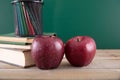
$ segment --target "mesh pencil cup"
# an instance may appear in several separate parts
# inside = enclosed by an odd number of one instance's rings
[[[40,35],[42,34],[42,15],[41,17],[42,13],[42,5],[43,1],[41,0],[15,0],[13,1],[12,2],[12,3],[14,7],[14,16],[15,14],[14,18],[15,30],[16,36],[26,37],[29,36],[27,37],[31,36]]]

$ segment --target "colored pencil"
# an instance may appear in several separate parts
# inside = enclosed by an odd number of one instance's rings
[[[14,19],[15,30],[15,34],[18,35],[19,35],[20,32],[19,31],[18,22],[17,18],[17,14],[16,5],[12,5],[14,6],[14,16],[15,14]]]
[[[22,21],[20,11],[19,7],[19,3],[16,3],[17,16],[18,25],[19,29],[18,27],[20,34],[19,32],[20,36],[25,33],[24,32]]]
[[[25,16],[23,11],[22,4],[23,3],[19,2],[19,5],[21,17],[23,26],[24,32],[23,36],[24,36],[28,35],[28,31],[25,19]]]
[[[22,2],[22,5],[24,13],[27,26],[29,35],[34,35],[35,33],[32,25],[30,21],[28,13],[25,8],[24,2]]]

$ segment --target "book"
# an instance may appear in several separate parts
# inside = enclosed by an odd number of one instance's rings
[[[5,41],[3,42],[7,41],[5,42],[10,42],[23,43],[32,43],[34,37],[19,37],[17,36],[13,33],[10,33],[6,34],[0,35],[0,41]]]
[[[7,44],[20,45],[30,45],[32,43],[26,43],[20,42],[16,42],[4,41],[0,41],[0,44]]]
[[[8,44],[4,44],[0,43],[0,48],[4,48],[15,49],[26,49],[30,50],[31,49],[31,45],[20,45]]]
[[[32,50],[29,50],[25,49],[27,50],[23,49],[25,50],[21,49],[10,49],[0,48],[0,61],[3,62],[13,65],[25,68],[28,67],[36,65],[35,64],[32,58],[31,51]]]
[[[9,43],[14,44],[31,44],[33,41],[34,37],[19,37],[14,34],[16,33],[7,33],[9,34],[4,34],[0,35],[0,43],[4,43],[11,44]],[[54,36],[56,36],[56,33],[45,33],[44,31],[43,35]]]

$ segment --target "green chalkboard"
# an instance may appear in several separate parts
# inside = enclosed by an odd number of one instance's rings
[[[85,35],[90,36],[94,38],[97,44],[97,48],[108,49],[108,48],[110,49],[114,48],[115,49],[119,49],[120,47],[120,0],[44,0],[43,13],[42,11],[43,18],[42,16],[43,22],[43,26],[44,32],[54,32],[65,42],[70,38],[74,36],[81,35]],[[10,5],[11,0],[2,0],[0,3],[0,34],[14,31],[13,10],[13,8],[11,4]]]
[[[57,33],[65,42],[70,38],[77,35],[86,35],[90,36],[94,38],[97,44],[97,48],[120,48],[120,0],[43,0],[45,1],[44,10],[44,25],[45,29],[49,31],[51,29]]]
[[[14,17],[13,12],[13,8],[10,2],[12,1],[10,0],[1,0],[0,5],[0,34],[4,34],[5,33],[14,31],[14,18],[13,15]]]

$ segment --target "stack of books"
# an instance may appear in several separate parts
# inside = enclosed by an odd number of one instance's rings
[[[1,35],[0,36],[0,60],[1,62],[5,62],[10,64],[15,65],[22,67],[25,67],[23,68],[28,67],[36,65],[35,64],[32,58],[31,53],[31,44],[33,40],[33,37],[17,37],[13,34],[15,33],[9,33],[11,34]]]
[[[3,62],[18,66],[25,68],[27,67],[34,66],[35,64],[32,58],[31,51],[31,45],[33,41],[33,38],[35,37],[17,37],[14,33],[10,33],[8,34],[0,35],[0,61]],[[56,36],[56,33],[43,33],[43,35],[54,36]]]

